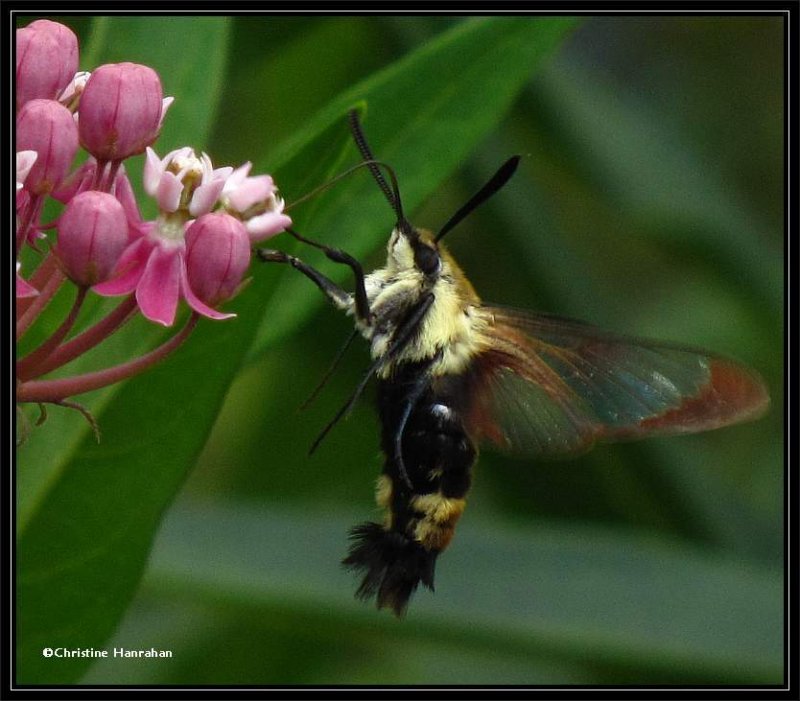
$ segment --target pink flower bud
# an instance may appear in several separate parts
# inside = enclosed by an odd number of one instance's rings
[[[163,109],[161,84],[158,76],[154,70],[146,66],[127,63],[101,65],[92,73],[81,95],[79,111],[80,144],[99,161],[116,161],[142,152],[157,138],[160,127]]]
[[[38,154],[25,181],[25,188],[34,195],[48,194],[64,179],[78,149],[78,139],[77,128],[71,113],[64,106],[53,100],[37,99],[26,103],[18,113],[16,125],[16,151],[33,150]]]
[[[57,254],[68,277],[79,286],[90,286],[108,279],[128,242],[128,224],[123,205],[111,194],[95,191],[86,191],[75,196],[67,205],[59,220]]]
[[[26,27],[16,30],[16,106],[18,111],[27,101],[38,98],[55,99],[68,84],[78,69],[78,41],[74,33],[64,25],[47,20],[36,20]]]
[[[239,220],[225,213],[210,213],[202,216],[191,224],[186,233],[186,261],[188,282],[191,289],[199,299],[208,304],[214,306],[234,296],[249,265],[250,259],[250,241],[244,226]]]

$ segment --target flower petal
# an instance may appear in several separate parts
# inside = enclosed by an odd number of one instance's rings
[[[189,207],[189,213],[196,218],[206,213],[210,212],[217,200],[224,186],[224,180],[213,180],[196,188],[192,196]]]
[[[143,315],[150,320],[170,327],[174,322],[180,290],[183,264],[179,249],[165,249],[157,246],[151,254],[141,279],[136,289],[136,298],[140,309]]]
[[[192,291],[189,285],[186,270],[186,265],[181,265],[181,291],[183,296],[191,308],[196,312],[202,315],[215,320],[222,320],[235,317],[235,313],[223,313],[217,311],[203,303]]]
[[[165,169],[164,165],[152,148],[148,146],[146,149],[146,158],[143,170],[143,185],[146,192],[150,196],[155,197],[161,177]]]
[[[128,246],[122,254],[115,268],[114,275],[110,280],[96,285],[92,287],[93,291],[103,296],[114,296],[128,294],[135,290],[145,270],[146,264],[150,256],[153,246],[147,239],[141,238]]]
[[[242,213],[257,202],[266,200],[275,190],[274,182],[271,176],[267,175],[249,177],[234,190],[229,193],[228,200],[233,208],[237,211]]]
[[[167,212],[175,212],[178,208],[183,190],[184,186],[181,180],[173,172],[166,171],[161,176],[157,189],[156,199],[161,210]]]
[[[159,131],[162,126],[168,109],[173,103],[175,98],[173,96],[163,97],[162,106],[161,117],[158,125]]]
[[[282,213],[274,212],[267,212],[263,214],[253,217],[244,223],[251,241],[254,243],[262,241],[283,231],[293,223],[289,216]]]
[[[252,167],[252,163],[248,161],[235,169],[227,179],[224,191],[225,194],[235,191],[247,178]]]

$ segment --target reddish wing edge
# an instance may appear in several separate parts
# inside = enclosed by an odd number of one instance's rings
[[[753,371],[742,365],[721,357],[710,357],[710,379],[697,396],[685,398],[680,406],[640,422],[636,436],[665,430],[672,432],[695,432],[715,429],[733,424],[755,420],[765,413],[770,403],[769,395],[761,378]]]
[[[607,442],[633,440],[651,436],[690,433],[705,431],[756,419],[766,411],[770,399],[760,375],[739,363],[700,349],[616,335],[580,322],[500,308],[486,308],[493,321],[490,346],[475,358],[462,389],[467,429],[475,438],[491,443],[507,452],[536,457],[557,457],[585,452],[597,441]]]

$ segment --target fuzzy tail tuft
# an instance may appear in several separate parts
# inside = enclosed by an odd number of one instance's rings
[[[427,550],[419,543],[399,532],[387,530],[379,524],[367,522],[353,528],[350,533],[352,544],[348,555],[342,562],[349,570],[365,572],[364,577],[356,593],[357,598],[366,600],[375,596],[378,608],[390,607],[398,617],[403,615],[410,598],[420,583],[433,590],[434,568],[438,551]]]

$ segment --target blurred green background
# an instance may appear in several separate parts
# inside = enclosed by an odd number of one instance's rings
[[[436,148],[458,152],[458,144],[432,140],[411,92],[429,90],[431,110],[457,90],[439,71],[402,70],[407,56],[443,45],[473,20],[447,17],[240,17],[231,20],[139,18],[137,41],[125,40],[126,20],[64,19],[82,38],[82,69],[107,61],[136,60],[154,66],[176,101],[158,145],[159,154],[191,141],[220,164],[254,160],[257,172],[274,172],[287,203],[357,160],[342,121],[331,120],[281,169],[295,135],[342,93],[388,66],[407,81],[398,99],[367,100],[364,126],[378,156],[394,164],[417,225],[439,227],[511,153],[524,156],[513,182],[447,237],[449,246],[485,300],[581,318],[621,333],[678,341],[736,357],[762,372],[773,399],[769,414],[757,422],[706,434],[600,447],[578,460],[531,464],[482,453],[466,515],[450,549],[439,559],[436,594],[420,591],[401,622],[353,600],[354,580],[340,569],[348,527],[375,515],[372,486],[379,470],[378,427],[368,396],[309,459],[308,446],[357,383],[369,360],[364,344],[356,344],[311,409],[298,412],[352,327],[291,270],[253,265],[254,284],[231,306],[241,315],[234,323],[206,324],[172,362],[117,391],[87,398],[105,433],[102,445],[94,446],[81,419],[56,410],[19,453],[20,680],[116,684],[780,684],[783,680],[783,457],[784,25],[781,17],[584,17],[523,31],[535,19],[514,18],[496,30],[533,42],[539,30],[550,48],[487,117],[464,155],[440,168]],[[366,176],[358,176],[292,213],[304,233],[345,248],[377,267],[394,218]],[[73,646],[171,648],[172,660],[41,661],[36,650],[68,639]],[[212,388],[228,354],[212,344],[241,333],[247,348]],[[497,68],[464,93],[492,105]],[[119,344],[154,342],[157,331],[140,323]],[[341,281],[348,277],[312,250],[303,257]],[[103,556],[96,556],[94,537],[109,533]],[[458,108],[444,115],[457,129]],[[42,604],[58,588],[59,604]]]

